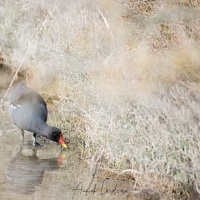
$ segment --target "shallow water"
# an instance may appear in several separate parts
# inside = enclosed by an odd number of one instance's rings
[[[4,199],[8,200],[13,199],[17,200],[30,199],[41,199],[56,200],[63,199],[61,200],[70,199],[116,199],[139,199],[132,196],[131,189],[133,182],[129,181],[102,179],[94,178],[91,184],[92,177],[91,168],[79,158],[79,152],[76,144],[69,144],[70,150],[62,152],[60,146],[53,143],[44,143],[40,141],[43,146],[36,149],[31,146],[31,134],[25,131],[25,143],[22,147],[21,142],[20,130],[11,124],[6,109],[5,111],[1,111],[0,118],[0,188],[0,199]]]

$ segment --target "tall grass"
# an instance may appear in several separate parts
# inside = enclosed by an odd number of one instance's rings
[[[180,1],[110,1],[47,1],[5,1],[0,2],[0,27],[1,35],[0,39],[1,51],[9,61],[13,71],[17,68],[29,47],[31,47],[30,53],[26,58],[21,72],[32,86],[52,98],[59,97],[57,102],[60,118],[60,124],[68,137],[80,137],[84,142],[81,147],[88,160],[98,153],[103,151],[104,160],[101,165],[103,169],[117,173],[132,175],[137,180],[136,188],[151,188],[160,193],[162,198],[171,199],[178,197],[173,193],[174,183],[181,183],[195,186],[198,191],[200,176],[199,154],[200,150],[199,121],[200,113],[199,105],[200,101],[199,76],[200,69],[199,26],[200,17],[198,6]]]

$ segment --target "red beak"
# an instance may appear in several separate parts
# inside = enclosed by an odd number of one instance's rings
[[[64,148],[68,148],[63,139],[63,137],[61,133],[60,135],[59,142]]]

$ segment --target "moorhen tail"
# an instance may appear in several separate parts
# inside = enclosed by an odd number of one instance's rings
[[[33,145],[36,146],[40,144],[36,142],[36,136],[38,135],[40,136],[59,143],[65,148],[67,148],[67,146],[64,141],[63,138],[61,131],[57,128],[55,127],[51,127],[46,124],[48,111],[47,112],[47,107],[45,102],[41,95],[37,93],[37,92],[26,86],[25,82],[20,82],[22,83],[17,84],[11,95],[11,99],[10,103],[9,110],[10,117],[12,121],[17,127],[21,129],[22,141],[23,144],[24,140],[24,129],[33,133]]]

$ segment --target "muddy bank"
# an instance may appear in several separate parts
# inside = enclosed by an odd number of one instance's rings
[[[25,145],[21,146],[20,135],[20,130],[10,123],[10,120],[7,113],[8,102],[5,102],[5,110],[1,111],[0,132],[0,157],[1,161],[0,166],[0,198],[3,199],[95,199],[132,199],[132,185],[135,183],[128,181],[106,179],[99,179],[95,177],[91,184],[92,173],[90,168],[80,157],[80,153],[77,144],[72,140],[70,144],[70,150],[61,153],[60,146],[52,143],[40,141],[43,145],[43,147],[38,149],[34,149],[31,144],[31,134],[26,131],[25,138]]]

